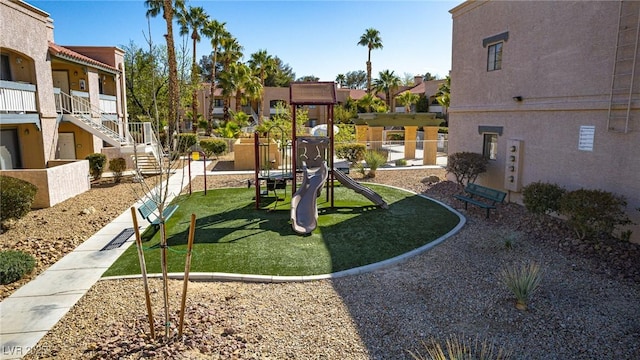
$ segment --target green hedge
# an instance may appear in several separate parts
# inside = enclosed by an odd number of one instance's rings
[[[89,161],[90,173],[94,180],[98,180],[101,178],[107,159],[106,155],[99,153],[93,153],[88,155],[85,159]]]
[[[366,149],[366,145],[357,143],[350,143],[346,144],[340,144],[335,147],[335,156],[342,159],[345,159],[351,163],[362,161],[364,157]]]
[[[26,215],[30,210],[37,191],[37,187],[29,182],[16,178],[4,176],[0,176],[0,222],[9,219],[19,219]]]
[[[227,152],[228,150],[228,145],[226,141],[222,139],[204,139],[199,142],[200,146],[208,157],[212,157],[213,156],[217,157]]]

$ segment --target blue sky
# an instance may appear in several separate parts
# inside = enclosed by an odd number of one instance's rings
[[[449,11],[463,0],[363,1],[281,1],[215,0],[201,1],[189,0],[187,5],[203,7],[211,18],[226,23],[226,27],[244,48],[245,61],[257,50],[266,49],[269,54],[278,57],[291,66],[297,77],[315,75],[323,81],[334,81],[337,74],[366,69],[367,48],[356,44],[367,28],[379,30],[384,48],[372,51],[373,78],[382,70],[392,70],[399,76],[429,73],[443,77],[448,74],[451,64],[451,43],[452,21]],[[108,1],[86,0],[25,1],[49,13],[54,20],[55,43],[62,45],[85,45],[118,46],[128,45],[132,41],[140,47],[147,48],[144,34],[149,34],[144,0],[112,0]],[[160,16],[151,20],[151,38],[156,43],[163,43],[164,25]],[[204,39],[197,46],[197,59],[211,52],[211,45]],[[182,43],[182,38],[177,38],[177,45]],[[191,52],[191,39],[187,47]]]

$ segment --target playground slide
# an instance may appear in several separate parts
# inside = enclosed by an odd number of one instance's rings
[[[375,205],[380,207],[386,209],[388,208],[388,204],[383,200],[381,196],[369,188],[362,185],[354,180],[350,177],[336,168],[333,172],[335,178],[341,183],[345,186],[353,190],[371,200]]]
[[[317,220],[318,216],[317,207],[317,198],[320,190],[328,178],[328,169],[325,161],[320,167],[310,170],[304,163],[304,174],[301,186],[292,196],[291,205],[291,221],[293,230],[300,234],[306,234],[312,232],[317,226]]]

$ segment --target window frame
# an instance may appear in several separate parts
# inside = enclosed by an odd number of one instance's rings
[[[487,133],[489,132],[481,134],[483,135],[483,149],[482,154],[486,159],[496,161],[498,156],[498,141],[499,133]]]
[[[502,58],[504,43],[504,41],[498,41],[487,46],[488,49],[487,54],[487,70],[488,72],[500,70],[502,69]]]

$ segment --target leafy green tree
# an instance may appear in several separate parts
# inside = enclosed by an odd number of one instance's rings
[[[150,121],[154,113],[155,100],[159,106],[158,107],[161,119],[166,119],[167,115],[166,110],[168,106],[168,81],[166,65],[166,52],[164,48],[160,46],[152,46],[149,51],[144,51],[131,41],[128,46],[124,46],[125,75],[126,79],[127,107],[130,119],[140,121]],[[161,126],[167,125],[164,122]]]
[[[344,105],[338,105],[334,107],[334,123],[338,124],[342,123],[346,124],[351,123],[352,119],[357,118],[357,113],[356,109],[348,107]]]
[[[319,78],[313,75],[307,75],[297,79],[296,81],[301,82],[315,82],[319,81]]]
[[[362,70],[354,71],[347,72],[345,76],[346,78],[345,87],[352,89],[365,89],[367,82],[368,77],[366,72]]]
[[[285,64],[281,59],[274,55],[274,60],[276,64],[276,69],[275,73],[271,74],[266,78],[265,82],[265,86],[274,87],[289,87],[290,83],[294,81],[295,77],[295,73],[289,64]]]
[[[394,102],[393,95],[395,91],[400,86],[401,82],[400,78],[392,71],[388,70],[384,70],[379,73],[379,78],[374,80],[374,88],[376,92],[384,92],[386,97],[387,107],[394,113]]]
[[[382,41],[380,36],[379,31],[373,28],[365,29],[365,32],[360,38],[358,45],[365,46],[368,48],[368,56],[366,64],[367,70],[367,92],[371,94],[372,88],[372,82],[371,75],[372,77],[371,55],[371,51],[375,49],[382,49],[383,47]]]

